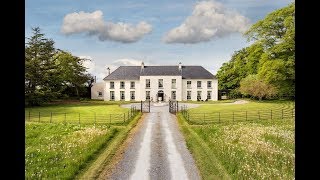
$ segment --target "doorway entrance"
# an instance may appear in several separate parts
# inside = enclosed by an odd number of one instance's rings
[[[159,90],[157,94],[157,101],[164,101],[164,92],[161,90]]]

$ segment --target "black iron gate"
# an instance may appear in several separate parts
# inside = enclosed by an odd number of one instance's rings
[[[148,112],[149,114],[150,110],[150,100],[145,100],[147,101],[141,101],[141,112]]]
[[[170,100],[169,103],[169,112],[175,114],[176,114],[177,111],[178,113],[178,101],[174,101]]]

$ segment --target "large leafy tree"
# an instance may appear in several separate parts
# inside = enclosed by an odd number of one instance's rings
[[[41,102],[49,100],[55,97],[59,94],[58,91],[54,90],[58,82],[53,80],[57,73],[56,69],[55,59],[56,61],[55,55],[56,51],[54,47],[54,40],[45,38],[43,33],[40,32],[40,28],[36,27],[38,28],[33,28],[33,35],[29,38],[25,48],[25,96],[26,104],[33,105],[39,105]]]
[[[87,91],[86,86],[90,86],[92,76],[86,72],[86,67],[82,64],[87,59],[82,59],[71,54],[71,53],[55,49],[53,40],[45,37],[43,33],[40,32],[40,28],[33,28],[33,34],[26,43],[25,50],[25,97],[26,105],[39,105],[44,102],[63,97],[68,97],[73,94],[65,89],[74,89],[76,96],[80,97],[81,91]],[[88,93],[81,93],[86,94]]]
[[[81,96],[80,95],[80,90],[85,88],[86,83],[89,87],[92,77],[90,74],[86,73],[87,68],[83,65],[83,62],[87,60],[87,59],[80,58],[71,54],[71,53],[63,51],[60,51],[57,55],[58,57],[56,64],[57,62],[57,70],[62,73],[59,75],[59,79],[60,79],[62,84],[65,88],[69,87],[74,89],[77,97]]]
[[[277,88],[278,95],[283,96],[294,96],[295,92],[295,40],[294,17],[295,11],[294,2],[286,7],[275,11],[269,14],[263,19],[254,24],[245,34],[249,41],[253,41],[253,44],[234,53],[230,61],[223,64],[219,71],[216,73],[219,81],[219,89],[225,89],[234,90],[239,88],[241,80],[250,75],[258,74],[258,75],[264,82]]]

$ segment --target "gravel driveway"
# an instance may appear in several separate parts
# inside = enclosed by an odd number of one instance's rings
[[[113,171],[108,179],[135,179],[161,179],[166,180],[170,179],[179,180],[179,179],[183,180],[190,179],[195,180],[200,179],[199,172],[191,155],[186,146],[184,138],[179,129],[177,122],[176,116],[168,112],[168,105],[163,106],[151,106],[151,112],[146,114],[145,118],[139,130],[133,135],[132,139],[128,144],[122,158],[115,167]],[[132,105],[124,105],[129,107]]]

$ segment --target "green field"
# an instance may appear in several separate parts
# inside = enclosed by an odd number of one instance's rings
[[[93,124],[98,123],[102,124],[111,123],[122,123],[127,121],[129,117],[133,115],[130,109],[122,108],[119,106],[119,102],[92,101],[91,101],[82,102],[75,104],[63,104],[53,105],[41,107],[25,108],[25,120],[29,122],[63,122],[70,123]]]
[[[97,158],[111,159],[114,153],[108,153],[116,150],[121,144],[130,130],[138,121],[142,113],[135,113],[124,122],[114,124],[114,118],[112,124],[102,122],[100,123],[92,123],[90,119],[86,119],[86,115],[88,116],[94,112],[104,114],[110,114],[108,113],[119,114],[128,113],[128,109],[122,108],[115,104],[111,105],[106,103],[91,103],[66,104],[54,105],[25,109],[26,114],[39,111],[41,115],[53,112],[58,114],[66,112],[69,117],[73,114],[82,113],[81,124],[75,123],[69,118],[65,124],[60,122],[65,122],[56,118],[53,123],[49,123],[42,115],[40,123],[36,120],[30,122],[26,115],[25,131],[26,148],[25,159],[26,163],[25,168],[25,173],[26,179],[72,179],[85,173],[88,168],[95,163],[95,169],[92,173],[97,173],[97,167],[102,168],[95,162]],[[99,157],[103,154],[103,157]]]
[[[188,110],[188,115],[183,114],[190,124],[206,124],[223,122],[246,121],[266,120],[279,119],[283,119],[292,118],[295,116],[294,103],[293,101],[261,101],[263,102],[255,101],[250,101],[246,104],[234,104],[230,103],[212,104],[204,104],[197,108],[193,108]]]
[[[190,125],[180,112],[179,114],[179,124],[185,136],[187,145],[195,159],[203,179],[294,179],[295,159],[295,142],[294,138],[295,130],[295,125],[294,118],[281,119],[277,118],[270,120],[260,120],[256,119],[252,121],[227,123],[214,123],[210,125]],[[248,110],[264,110],[288,108],[294,108],[294,102],[284,101],[270,101],[266,102],[251,102],[247,104],[237,105],[215,105],[210,106],[204,105],[189,111],[196,112],[220,111],[222,112]]]

